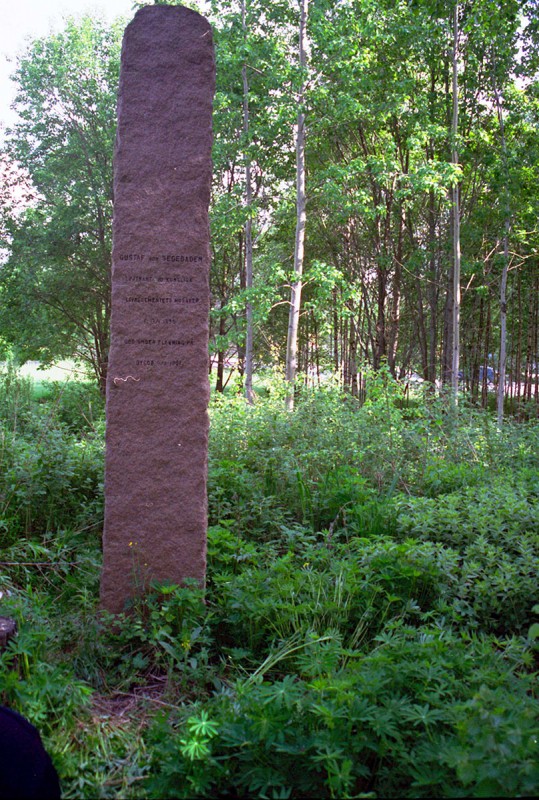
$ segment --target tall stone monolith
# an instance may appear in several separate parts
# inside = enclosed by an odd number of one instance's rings
[[[155,5],[141,8],[126,29],[123,42],[118,103],[118,125],[115,151],[111,339],[107,382],[104,559],[101,587],[102,607],[114,613],[120,612],[154,580],[177,583],[192,577],[203,583],[205,577],[207,510],[206,492],[207,448],[209,268],[210,257],[208,213],[211,177],[212,112],[215,72],[211,27],[201,15],[184,7]]]

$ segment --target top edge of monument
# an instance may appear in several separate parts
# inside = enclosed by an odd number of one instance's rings
[[[203,21],[209,26],[209,21],[199,12],[186,6],[180,5],[152,4],[144,6],[138,9],[129,25],[139,21],[145,17],[163,17],[167,15],[171,16],[178,16],[191,17],[193,20],[197,18]]]
[[[139,9],[131,21],[125,28],[122,49],[122,65],[133,68],[136,61],[138,73],[141,64],[146,64],[148,69],[168,68],[175,62],[178,51],[183,52],[185,63],[200,63],[203,59],[208,64],[214,60],[212,28],[208,20],[197,11],[182,5],[146,5]]]

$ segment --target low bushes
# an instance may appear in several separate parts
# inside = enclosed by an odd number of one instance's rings
[[[447,594],[447,584],[454,580],[455,555],[433,545],[410,541],[400,544],[389,538],[353,539],[344,544],[334,543],[329,546],[326,538],[298,543],[299,535],[295,539],[295,552],[289,551],[284,555],[261,553],[235,575],[218,571],[215,575],[210,562],[211,593],[208,598],[216,607],[219,623],[217,634],[223,646],[240,647],[254,659],[264,659],[279,642],[303,632],[320,636],[329,633],[338,635],[344,646],[365,648],[388,619],[409,615],[414,617],[430,610],[439,597]]]
[[[539,784],[539,770],[536,759],[537,707],[530,701],[531,679],[516,675],[508,655],[494,651],[489,642],[460,636],[435,626],[414,628],[393,624],[380,634],[368,654],[345,654],[333,640],[306,642],[297,666],[306,665],[305,674],[289,672],[269,680],[262,673],[233,684],[205,704],[156,721],[146,736],[153,757],[148,784],[151,796],[178,797],[315,797],[348,798],[356,797],[511,796],[535,793]]]
[[[497,634],[508,635],[525,632],[530,623],[530,613],[538,593],[537,578],[539,571],[539,473],[536,481],[530,481],[529,473],[521,477],[517,474],[489,481],[486,485],[469,487],[436,498],[414,497],[400,498],[397,504],[397,534],[428,542],[436,542],[458,550],[461,556],[458,579],[453,597],[454,608],[459,610],[468,623],[478,625]]]
[[[250,409],[240,399],[216,400],[211,410],[207,584],[203,602],[200,587],[159,585],[126,616],[112,619],[98,610],[103,423],[83,388],[63,395],[56,386],[39,402],[11,377],[2,422],[0,613],[16,617],[20,633],[0,658],[0,700],[15,706],[40,727],[61,775],[65,798],[249,797],[288,798],[511,796],[538,794],[536,667],[539,475],[539,428],[531,423],[498,431],[489,416],[465,408],[451,413],[437,400],[402,402],[397,385],[374,377],[364,406],[330,389],[304,394],[292,416],[282,411],[279,393]]]
[[[49,532],[61,528],[72,528],[82,524],[100,524],[102,515],[103,453],[103,418],[93,391],[83,385],[53,385],[46,396],[38,401],[34,399],[27,380],[18,379],[9,372],[0,383],[0,400],[4,401],[0,415],[0,529],[3,545],[17,542],[21,536],[40,539]],[[88,415],[93,402],[99,417],[91,420]]]

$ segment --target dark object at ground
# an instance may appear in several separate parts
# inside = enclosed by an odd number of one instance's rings
[[[43,746],[39,733],[26,719],[10,709],[0,706],[0,800],[59,800],[61,796],[58,776],[50,758]]]

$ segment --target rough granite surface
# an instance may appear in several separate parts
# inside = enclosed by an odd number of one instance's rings
[[[179,583],[188,576],[204,582],[206,562],[208,397],[209,231],[208,212],[211,180],[212,104],[216,82],[211,27],[201,15],[184,7],[155,5],[141,8],[126,29],[122,49],[114,171],[114,199],[111,342],[108,367],[105,496],[104,560],[101,585],[101,602],[105,609],[118,614],[152,580]]]

